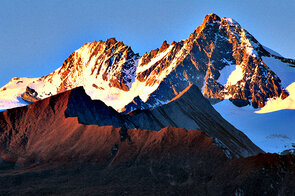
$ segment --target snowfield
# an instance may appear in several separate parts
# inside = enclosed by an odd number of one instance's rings
[[[279,98],[275,99],[269,99],[264,107],[262,108],[258,111],[255,112],[258,113],[267,113],[281,110],[286,109],[291,109],[295,110],[295,82],[293,82],[293,83],[286,88],[286,89],[289,93],[289,96],[283,100],[284,99]]]
[[[279,153],[287,149],[292,148],[292,144],[295,144],[295,110],[291,110],[287,109],[273,112],[260,114],[255,111],[259,111],[250,106],[243,107],[239,108],[234,105],[228,100],[223,100],[213,106],[224,118],[238,129],[245,133],[256,145],[266,152]]]
[[[27,105],[28,103],[21,98],[22,93],[24,93],[26,89],[27,85],[28,85],[39,78],[29,78],[23,77],[21,78],[13,77],[10,82],[0,89],[0,111],[6,110],[6,109],[18,107]]]

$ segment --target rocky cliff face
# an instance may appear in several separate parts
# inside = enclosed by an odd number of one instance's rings
[[[165,40],[161,47],[141,56],[133,52],[130,47],[118,42],[113,38],[105,42],[101,41],[86,44],[72,54],[59,69],[48,75],[28,82],[24,82],[22,86],[11,83],[0,89],[0,95],[6,95],[3,89],[17,88],[22,89],[30,89],[37,93],[37,97],[29,97],[30,93],[24,90],[20,95],[13,95],[21,97],[23,93],[26,100],[35,100],[44,98],[79,86],[83,86],[92,99],[99,99],[119,111],[129,112],[135,109],[152,108],[168,102],[181,92],[190,84],[194,84],[202,90],[203,95],[211,100],[229,99],[238,106],[244,106],[250,104],[255,108],[264,106],[267,99],[280,97],[284,98],[288,96],[288,93],[281,84],[281,80],[261,58],[265,56],[279,58],[283,61],[293,63],[292,59],[286,59],[282,57],[274,57],[246,30],[231,18],[221,18],[214,14],[208,14],[202,24],[185,40],[168,44]],[[134,104],[139,101],[145,104]]]
[[[127,92],[130,89],[131,85],[134,80],[136,72],[136,64],[139,58],[138,54],[135,54],[130,47],[123,44],[123,42],[117,42],[114,37],[105,42],[101,41],[86,44],[78,50],[74,52],[67,58],[59,69],[48,75],[41,78],[29,85],[38,92],[40,98],[66,91],[79,86],[83,86],[90,91],[94,91],[97,89],[106,91],[111,88],[116,88]]]
[[[48,75],[38,78],[31,79],[23,78],[14,78],[13,80],[0,90],[0,103],[3,102],[0,106],[1,108],[5,108],[5,102],[10,101],[16,103],[13,105],[23,105],[21,99],[31,102],[51,96],[82,85],[93,98],[99,98],[107,102],[108,99],[111,99],[117,96],[119,91],[123,93],[129,90],[135,78],[137,63],[140,55],[134,53],[130,47],[121,42],[116,41],[114,37],[105,42],[103,41],[96,41],[92,43],[87,43],[73,53],[66,59],[61,67]],[[13,107],[8,104],[8,108]]]
[[[216,14],[210,14],[205,17],[203,24],[192,33],[187,40],[172,43],[169,48],[164,41],[162,48],[168,48],[164,54],[159,54],[160,50],[156,50],[158,57],[162,57],[157,62],[151,63],[155,52],[153,51],[148,54],[143,56],[137,70],[137,79],[141,82],[145,82],[148,87],[157,86],[156,90],[152,92],[149,97],[140,97],[149,104],[143,107],[146,108],[167,102],[183,90],[188,84],[192,83],[198,86],[202,91],[205,97],[212,99],[220,99],[229,98],[235,105],[242,106],[252,104],[254,108],[263,107],[267,99],[273,97],[279,97],[282,93],[287,94],[281,85],[281,80],[262,60],[261,56],[269,56],[269,54],[257,40],[248,32],[232,19],[226,18],[220,19]],[[146,58],[150,59],[149,62]]]

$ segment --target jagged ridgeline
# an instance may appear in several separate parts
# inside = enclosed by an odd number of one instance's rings
[[[97,41],[85,44],[66,59],[61,67],[50,74],[39,78],[13,78],[0,92],[6,98],[0,99],[0,106],[4,109],[26,104],[22,100],[32,102],[79,86],[83,86],[92,99],[99,99],[119,111],[129,112],[136,109],[152,108],[167,103],[191,84],[195,84],[202,91],[203,95],[213,101],[229,99],[238,106],[244,106],[250,104],[255,108],[264,106],[268,98],[286,98],[288,94],[280,79],[261,58],[272,56],[252,35],[231,18],[221,18],[214,14],[208,14],[202,24],[185,40],[177,42],[173,41],[170,45],[165,41],[159,49],[153,50],[141,57],[132,51],[131,47],[112,38],[106,41]],[[295,62],[281,57],[276,57],[291,64]],[[12,92],[13,88],[18,90]]]

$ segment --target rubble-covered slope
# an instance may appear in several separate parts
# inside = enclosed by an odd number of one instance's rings
[[[192,85],[169,103],[151,111],[136,111],[128,115],[120,114],[100,101],[93,101],[85,93],[82,86],[36,102],[24,107],[10,109],[0,113],[0,195],[51,195],[55,194],[70,195],[93,195],[109,193],[148,194],[202,194],[216,195],[247,194],[294,195],[294,156],[290,155],[281,156],[276,154],[260,154],[246,158],[230,159],[229,155],[240,156],[236,144],[249,151],[256,149],[256,153],[262,152],[255,145],[250,143],[247,137],[222,120],[221,116],[216,115],[211,105],[202,95],[197,87]],[[200,130],[171,127],[162,128],[157,131],[146,130],[138,128],[127,129],[128,126],[143,126],[136,124],[146,115],[150,116],[149,122],[156,121],[159,117],[159,123],[169,120],[175,121],[177,116],[185,122],[188,118],[183,118],[186,111],[188,117],[193,117]],[[208,134],[223,135],[218,139],[208,136]],[[180,126],[179,121],[170,123]],[[164,115],[168,118],[161,119]],[[96,122],[91,125],[86,123]],[[189,114],[193,110],[195,114]]]

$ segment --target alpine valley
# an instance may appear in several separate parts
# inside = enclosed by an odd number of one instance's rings
[[[197,195],[295,195],[295,167],[295,60],[286,58],[258,42],[254,37],[237,22],[230,18],[221,18],[215,14],[208,14],[203,22],[187,39],[171,43],[163,42],[162,46],[141,56],[133,51],[130,47],[112,37],[106,41],[95,41],[84,45],[69,56],[60,68],[45,76],[38,78],[14,77],[10,82],[0,89],[0,110],[4,110],[0,114],[0,195],[67,195],[98,195],[102,194],[135,195],[140,192],[144,195],[156,194]]]

